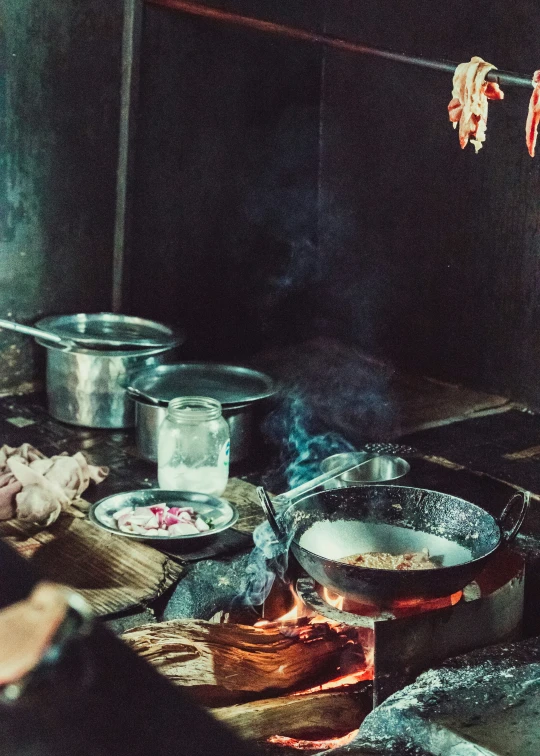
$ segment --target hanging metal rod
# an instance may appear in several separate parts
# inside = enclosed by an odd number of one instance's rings
[[[231,12],[219,10],[196,4],[187,0],[145,0],[150,4],[168,8],[186,13],[256,30],[304,41],[319,43],[332,48],[359,54],[364,54],[398,62],[442,71],[454,74],[457,63],[432,60],[423,57],[411,56],[403,54],[366,46],[324,34],[314,33],[304,30],[236,14]],[[520,74],[504,71],[498,69],[487,74],[487,80],[498,83],[502,86],[515,86],[532,87],[532,76],[528,77]]]

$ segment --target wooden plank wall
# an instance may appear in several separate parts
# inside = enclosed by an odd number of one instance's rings
[[[322,333],[360,346],[408,369],[540,405],[537,375],[540,368],[539,305],[540,156],[531,161],[525,147],[524,130],[529,90],[508,88],[504,103],[491,103],[486,146],[477,156],[471,146],[463,152],[446,117],[452,78],[446,74],[322,48],[147,5],[145,14],[137,165],[132,309],[185,323],[192,339],[185,354],[217,358],[247,355],[264,346]],[[503,68],[530,75],[540,65],[539,6],[531,0],[460,3],[456,0],[425,0],[406,4],[383,0],[333,0],[323,3],[244,0],[208,0],[202,4],[417,55],[462,62],[477,54]]]

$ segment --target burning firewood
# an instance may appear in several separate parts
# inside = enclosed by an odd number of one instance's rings
[[[289,625],[283,633],[279,627],[271,626],[255,627],[233,624],[217,624],[199,620],[175,620],[167,622],[146,625],[127,631],[123,636],[124,641],[141,656],[151,663],[176,684],[189,687],[197,700],[205,706],[219,706],[257,697],[253,694],[266,694],[308,686],[337,676],[344,647],[351,647],[351,631],[321,623],[310,624],[299,619],[296,632]]]
[[[214,716],[225,723],[241,737],[248,740],[261,740],[279,734],[291,737],[302,737],[309,735],[310,739],[327,736],[331,726],[333,733],[347,733],[358,728],[371,709],[369,696],[356,693],[332,692],[301,695],[293,694],[288,696],[256,701],[212,710]]]

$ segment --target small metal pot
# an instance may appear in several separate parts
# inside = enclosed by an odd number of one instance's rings
[[[323,473],[330,472],[344,464],[367,461],[362,466],[340,475],[325,484],[324,488],[341,488],[386,482],[389,483],[398,479],[403,486],[403,481],[410,471],[410,465],[405,459],[390,455],[381,455],[373,457],[372,453],[366,452],[346,452],[336,454],[326,458],[321,463],[320,468]]]
[[[151,461],[157,461],[158,431],[165,416],[168,403],[171,399],[181,396],[210,396],[221,403],[224,417],[228,422],[230,430],[230,462],[234,463],[245,459],[251,451],[258,419],[265,406],[265,400],[274,394],[276,389],[270,376],[247,367],[209,362],[185,362],[143,371],[134,377],[128,388],[128,394],[136,403],[136,431],[137,445],[140,455]]]
[[[139,398],[128,390],[135,403],[135,416],[137,449],[142,457],[153,462],[157,462],[158,433],[159,428],[167,413],[167,406],[147,403]],[[223,406],[223,416],[229,424],[231,445],[230,454],[230,462],[234,463],[242,460],[247,457],[252,446],[254,423],[254,404],[244,404],[235,406]]]
[[[97,428],[123,428],[134,427],[135,415],[133,404],[126,394],[126,388],[132,375],[143,369],[157,366],[163,363],[174,349],[168,348],[123,351],[119,350],[103,351],[90,349],[67,350],[43,343],[47,350],[46,384],[49,413],[56,419],[73,425]]]
[[[154,368],[162,364],[183,340],[183,335],[162,324],[137,317],[112,313],[81,314],[53,316],[38,321],[36,329],[25,329],[34,332],[43,330],[49,334],[43,339],[38,335],[35,340],[47,350],[46,382],[49,413],[56,419],[73,425],[97,428],[125,428],[134,426],[135,416],[133,404],[127,396],[126,389],[133,375],[146,368]],[[51,335],[62,338],[60,343],[50,343]]]

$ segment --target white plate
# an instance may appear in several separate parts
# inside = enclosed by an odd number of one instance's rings
[[[106,530],[120,536],[137,540],[152,541],[183,541],[213,536],[233,526],[238,519],[239,515],[235,507],[226,500],[199,493],[153,489],[145,489],[111,495],[93,504],[88,512],[89,518],[93,523]],[[176,536],[145,536],[141,534],[123,532],[116,527],[116,522],[113,517],[114,513],[125,507],[150,506],[165,502],[169,507],[176,506],[190,506],[205,520],[212,519],[212,525],[210,530],[188,535]]]

